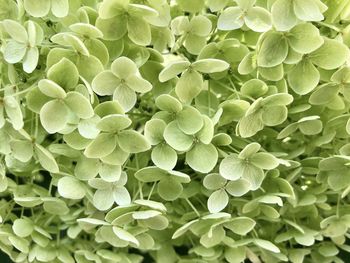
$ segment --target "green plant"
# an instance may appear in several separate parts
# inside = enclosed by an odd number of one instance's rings
[[[350,222],[350,141],[350,0],[342,0],[29,0],[0,0],[0,249],[11,257],[14,262],[107,262],[158,262],[162,263],[219,262],[294,262],[343,262],[339,256],[341,251],[350,252],[348,243]]]

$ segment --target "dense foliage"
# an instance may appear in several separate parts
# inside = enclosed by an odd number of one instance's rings
[[[315,262],[319,263],[342,262],[338,256],[341,251],[350,252],[350,246],[346,244],[350,222],[349,194],[350,190],[350,0],[150,0],[0,0],[0,208],[0,248],[16,262],[136,263],[141,262],[178,263],[223,262]]]

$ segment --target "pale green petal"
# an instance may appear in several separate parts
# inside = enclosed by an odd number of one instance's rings
[[[168,145],[164,143],[158,145],[153,149],[151,154],[151,158],[154,164],[158,167],[165,170],[172,170],[175,166],[177,162],[177,154],[175,150],[173,149]]]
[[[318,84],[320,79],[320,75],[318,70],[316,68],[310,61],[311,60],[304,59],[295,66],[294,67],[289,73],[288,76],[288,82],[293,91],[300,95],[304,95],[311,92]]]
[[[229,68],[230,65],[226,62],[222,60],[217,59],[213,59],[207,58],[209,59],[204,59],[198,60],[192,64],[192,67],[193,69],[202,73],[210,73],[221,72]]]
[[[113,94],[113,99],[117,101],[123,108],[125,112],[127,112],[131,110],[135,105],[137,100],[137,97],[135,91],[134,91],[125,85],[119,85],[115,90]]]
[[[288,54],[288,45],[287,41],[283,35],[279,33],[275,32],[269,32],[264,38],[261,45],[260,50],[259,49],[257,60],[258,66],[265,67],[273,67],[278,65],[282,63],[286,58]]]
[[[73,177],[67,176],[65,176],[58,180],[57,187],[58,191],[61,196],[65,198],[78,200],[83,198],[85,195],[85,189],[83,185],[80,181]]]
[[[186,151],[190,148],[193,143],[193,136],[188,135],[182,132],[178,126],[176,121],[172,121],[174,122],[169,123],[165,129],[164,132],[164,138],[167,143],[173,148],[176,150],[181,151]]]
[[[297,19],[294,13],[294,8],[293,1],[291,0],[278,0],[273,3],[271,10],[272,18],[273,23],[277,30],[282,31],[287,31],[294,27],[297,23]]]
[[[191,135],[197,133],[203,126],[203,120],[201,114],[196,108],[189,106],[187,107],[186,107],[181,111],[177,113],[176,118],[178,126],[185,134],[187,134]]]
[[[75,91],[70,91],[72,92],[68,92],[66,97],[64,100],[65,104],[69,107],[70,110],[76,114],[79,118],[86,119],[91,118],[94,114],[93,108],[92,107],[88,99],[80,93]]]
[[[169,63],[159,74],[159,80],[160,82],[164,82],[169,80],[175,77],[186,70],[190,65],[190,62],[186,61],[176,61]]]
[[[41,17],[45,16],[49,13],[51,6],[51,1],[43,0],[24,0],[24,7],[27,13],[28,13],[32,16],[37,17]]]
[[[294,11],[296,15],[300,20],[307,21],[320,21],[324,19],[324,17],[321,12],[317,4],[314,0],[294,0]]]
[[[219,190],[218,190],[212,193],[208,199],[207,203],[208,209],[210,213],[217,213],[223,210],[227,205],[229,201],[229,198],[225,190],[223,189]]]
[[[52,98],[63,99],[66,97],[66,93],[65,90],[53,81],[48,79],[43,79],[39,81],[38,86],[40,91],[47,96]]]
[[[112,153],[116,146],[116,140],[115,135],[106,133],[101,133],[90,143],[89,143],[84,152],[85,156],[89,158],[100,158],[106,156],[111,153]]]
[[[52,80],[64,89],[67,90],[71,90],[75,89],[78,83],[79,79],[79,73],[76,66],[75,65],[72,61],[66,58],[62,58],[60,61],[50,67],[47,73],[47,75],[48,79]]]
[[[202,89],[203,81],[201,74],[193,70],[191,71],[187,71],[183,73],[181,77],[178,81],[175,88],[175,91],[177,95],[182,102],[189,102],[195,97],[199,94]]]
[[[51,10],[53,14],[57,17],[61,18],[67,16],[69,11],[69,1],[67,0],[51,0]]]
[[[28,73],[32,73],[36,68],[38,63],[39,55],[39,51],[37,47],[32,47],[28,49],[26,55],[24,56],[23,63],[23,70]]]
[[[272,27],[272,23],[271,14],[265,9],[261,7],[256,6],[251,8],[247,11],[247,12],[246,16],[244,18],[245,24],[251,29],[256,32],[265,32],[271,29]]]
[[[243,175],[244,171],[244,167],[243,160],[239,159],[236,155],[232,154],[224,158],[221,162],[219,167],[220,175],[225,179],[234,181],[240,179]]]
[[[137,132],[133,130],[127,130],[120,132],[118,135],[118,143],[122,150],[129,153],[136,153],[143,152],[148,150],[152,147],[151,146],[144,136]]]
[[[115,90],[119,85],[120,84],[120,80],[110,71],[104,71],[100,73],[93,79],[92,84],[92,88],[98,95],[103,96],[108,95],[112,95]]]
[[[54,133],[58,132],[63,129],[66,125],[68,121],[68,109],[66,105],[65,105],[63,101],[57,100],[56,99],[48,102],[41,108],[40,113],[40,119],[41,123],[45,130],[49,133]]]
[[[124,79],[125,80],[129,77],[136,74],[138,71],[136,64],[130,58],[126,57],[122,56],[124,57],[120,57],[113,61],[113,62],[111,65],[111,69],[114,75],[115,74],[120,80]]]
[[[221,14],[218,19],[217,25],[218,29],[223,30],[232,30],[237,29],[242,27],[244,23],[243,16],[243,11],[238,7],[227,7]]]
[[[318,28],[309,23],[304,23],[296,26],[290,31],[290,35],[288,36],[288,40],[291,47],[292,48],[297,52],[303,54],[311,53],[312,52],[319,48],[324,42],[324,40],[320,35]]]
[[[324,43],[321,47],[310,54],[309,56],[312,62],[316,65],[324,69],[328,70],[335,69],[344,64],[347,59],[348,59],[349,55],[349,50],[347,46],[346,46],[342,43],[336,40],[330,39],[326,39],[325,38]]]
[[[1,22],[6,31],[10,36],[12,39],[20,43],[27,44],[28,40],[28,36],[25,28],[19,23],[16,21],[7,19]]]
[[[128,87],[136,92],[143,93],[149,92],[152,88],[152,84],[146,80],[141,77],[136,75],[132,75],[126,79],[126,84]]]
[[[145,20],[140,17],[133,16],[129,16],[128,20],[127,21],[128,37],[129,37],[131,41],[138,45],[145,46],[149,45],[151,41],[151,30],[149,25]]]
[[[23,59],[26,53],[26,45],[18,42],[11,40],[5,44],[5,48],[3,52],[4,54],[4,58],[7,62],[12,64],[17,63]]]
[[[191,150],[186,153],[186,161],[189,166],[194,170],[203,173],[207,173],[211,171],[215,166],[217,162],[218,158],[218,153],[214,145],[210,144],[208,144],[196,143]]]

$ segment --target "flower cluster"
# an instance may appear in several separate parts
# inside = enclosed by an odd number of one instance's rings
[[[168,263],[229,262],[293,262],[341,262],[340,251],[349,251],[350,205],[350,6],[349,1],[333,0],[24,0],[0,0],[0,249],[15,262],[110,263],[129,263],[152,262]]]

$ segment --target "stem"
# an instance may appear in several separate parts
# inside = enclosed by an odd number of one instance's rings
[[[200,213],[198,211],[193,205],[188,198],[185,198],[186,201],[196,214],[199,218],[200,217]]]
[[[149,194],[147,200],[150,200],[150,198],[154,190],[155,186],[157,182],[154,182],[151,189]]]

